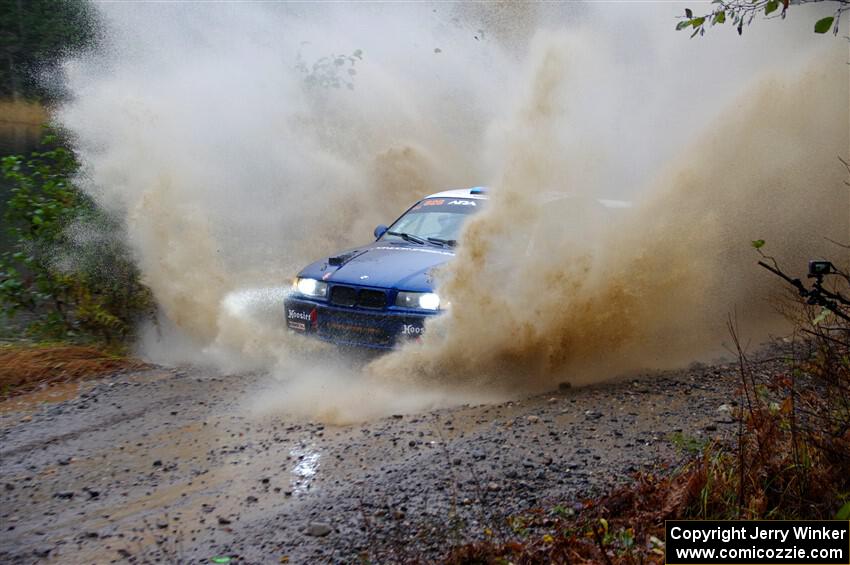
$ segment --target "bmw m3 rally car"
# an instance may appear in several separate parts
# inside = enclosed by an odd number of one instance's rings
[[[341,345],[383,349],[392,348],[402,340],[418,337],[423,334],[425,319],[439,313],[441,306],[440,298],[434,291],[431,270],[452,259],[464,221],[483,206],[486,200],[486,188],[476,187],[433,194],[417,202],[390,226],[380,225],[374,229],[375,242],[315,262],[304,268],[295,279],[284,304],[287,327],[291,330]]]

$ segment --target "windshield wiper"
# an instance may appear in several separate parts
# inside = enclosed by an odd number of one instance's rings
[[[454,247],[457,245],[457,241],[452,239],[445,239],[432,237],[428,237],[427,240],[430,242],[449,247]]]
[[[427,242],[423,239],[417,236],[402,232],[387,231],[386,233],[394,236],[401,237],[403,240],[421,245],[425,245]]]

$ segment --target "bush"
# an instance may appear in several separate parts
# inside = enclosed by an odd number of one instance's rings
[[[130,336],[139,318],[152,311],[150,292],[141,284],[127,248],[114,235],[118,226],[72,183],[79,166],[74,153],[53,133],[43,139],[43,150],[34,152],[29,157],[9,156],[2,159],[3,174],[12,186],[3,219],[12,247],[0,255],[0,309],[9,318],[23,321],[28,335],[41,338],[99,339],[113,344]]]

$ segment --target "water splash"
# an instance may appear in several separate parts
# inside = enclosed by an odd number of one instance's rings
[[[722,34],[692,42],[671,30],[676,6],[643,4],[461,5],[432,4],[322,5],[157,5],[98,4],[106,34],[103,49],[65,64],[66,84],[75,97],[55,117],[70,132],[83,163],[82,186],[99,204],[121,220],[139,266],[159,305],[159,324],[146,330],[139,349],[154,360],[213,364],[227,370],[264,369],[281,376],[285,387],[259,404],[344,420],[455,403],[547,386],[565,376],[581,383],[638,367],[668,366],[717,348],[726,312],[739,307],[762,335],[772,328],[760,303],[769,282],[749,269],[748,240],[763,237],[795,263],[821,249],[797,243],[847,238],[846,192],[839,192],[843,171],[833,157],[848,150],[846,46],[813,39],[808,23],[817,6],[798,6],[799,19],[754,28],[742,38]],[[334,359],[329,348],[290,336],[274,321],[283,288],[305,262],[367,240],[374,224],[387,222],[421,195],[452,186],[493,185],[491,209],[471,223],[441,289],[456,307],[435,322],[425,343],[379,360],[366,373]],[[544,217],[536,205],[544,191],[568,191],[587,202],[598,196],[634,200],[640,204],[632,222],[581,228]],[[516,235],[541,228],[562,230],[564,244],[532,247]]]

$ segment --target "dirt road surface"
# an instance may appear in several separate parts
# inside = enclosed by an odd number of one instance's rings
[[[728,403],[733,402],[737,377],[733,366],[717,364],[583,388],[567,389],[499,405],[469,406],[418,414],[398,415],[355,425],[335,426],[271,416],[256,418],[245,407],[245,399],[261,393],[271,380],[263,375],[226,376],[195,369],[154,369],[115,375],[82,385],[80,391],[57,391],[46,403],[44,392],[0,404],[0,560],[4,563],[100,563],[127,562],[210,563],[213,557],[229,557],[231,563],[275,563],[356,562],[365,557],[382,564],[413,558],[435,561],[453,544],[485,535],[485,527],[506,536],[504,517],[523,508],[561,505],[568,510],[593,494],[628,480],[631,473],[682,457],[671,439],[678,434],[700,440],[733,433]]]

